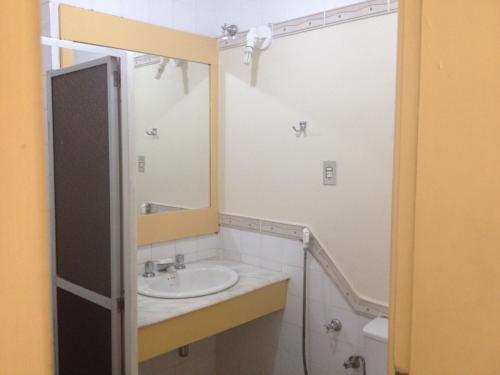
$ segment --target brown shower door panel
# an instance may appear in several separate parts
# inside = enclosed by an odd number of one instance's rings
[[[120,375],[122,366],[122,351],[121,300],[122,296],[121,267],[121,235],[119,141],[119,91],[115,78],[119,71],[118,58],[108,57],[50,72],[48,82],[49,139],[52,177],[51,190],[52,257],[55,274],[53,284],[57,370],[59,375],[82,375],[91,373],[97,375]]]

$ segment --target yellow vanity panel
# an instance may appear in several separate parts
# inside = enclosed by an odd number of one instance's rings
[[[217,304],[152,325],[140,328],[138,336],[139,346],[139,361],[142,362],[180,347],[219,333],[284,308],[286,304],[288,279]]]

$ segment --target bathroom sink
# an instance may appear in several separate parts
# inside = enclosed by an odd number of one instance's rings
[[[239,279],[238,274],[233,270],[227,267],[219,265],[198,263],[199,264],[187,264],[185,269],[178,270],[167,273],[156,272],[155,276],[150,278],[146,278],[141,275],[138,278],[138,293],[142,295],[153,297],[171,299],[197,297],[215,293],[222,291],[231,287],[237,283]]]

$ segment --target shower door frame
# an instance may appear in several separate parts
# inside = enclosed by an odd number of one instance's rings
[[[41,45],[51,48],[51,69],[61,69],[58,49],[68,49],[95,53],[119,58],[119,67],[121,71],[118,103],[119,109],[115,116],[120,120],[120,131],[117,139],[119,150],[119,166],[121,163],[121,224],[121,246],[123,303],[122,330],[123,354],[122,373],[128,375],[136,375],[138,371],[137,350],[137,288],[136,281],[137,268],[136,255],[137,231],[135,201],[135,181],[133,172],[135,167],[135,149],[133,133],[134,129],[129,120],[131,110],[128,104],[129,92],[134,84],[129,79],[130,63],[131,59],[127,51],[46,37],[41,37]],[[45,114],[46,136],[48,146],[47,153],[49,180],[49,207],[53,211],[53,174],[50,138],[51,125],[49,123],[49,104],[51,97],[47,96],[47,110]],[[57,347],[56,320],[57,316],[56,283],[54,281],[52,289],[53,324],[54,367],[56,371],[58,366]],[[53,218],[51,213],[50,218],[51,227],[50,236],[52,277],[57,279],[55,265],[55,243]],[[48,88],[43,92],[48,93]]]

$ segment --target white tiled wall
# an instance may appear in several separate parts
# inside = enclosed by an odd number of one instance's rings
[[[172,258],[178,254],[185,254],[185,262],[192,262],[198,260],[213,258],[217,255],[218,241],[218,237],[215,233],[211,235],[207,235],[182,239],[178,240],[152,244],[139,247],[137,255],[138,263],[138,273],[144,273],[144,265],[146,261],[168,258]]]
[[[143,272],[145,262],[174,256],[176,254],[184,254],[187,262],[216,257],[223,259],[237,261],[281,272],[286,272],[290,277],[287,305],[280,320],[272,319],[274,325],[279,324],[279,336],[273,368],[273,375],[302,375],[301,347],[303,257],[302,245],[300,241],[264,234],[225,227],[221,227],[220,232],[216,234],[171,241],[140,247],[138,251],[139,272]],[[308,255],[308,278],[307,300],[308,306],[308,354],[311,372],[315,375],[348,375],[342,364],[352,354],[362,354],[362,328],[369,320],[356,314],[350,307],[338,289],[324,272],[319,263]],[[343,325],[341,332],[333,334],[325,334],[324,325],[334,318],[340,319]],[[251,369],[252,363],[247,361],[244,366],[248,374],[260,374],[262,364],[255,362],[256,369]],[[217,358],[219,372],[224,373],[224,358]],[[260,324],[255,324],[251,330],[255,334]],[[224,345],[228,345],[229,335],[224,338]],[[245,361],[245,353],[240,353],[241,361]],[[245,340],[244,333],[239,333],[240,340]],[[181,374],[192,374],[187,370]],[[233,357],[230,365],[235,366]],[[142,374],[151,375],[146,370]],[[218,349],[217,353],[225,353]],[[267,329],[271,323],[267,322]]]
[[[180,30],[210,36],[214,36],[218,35],[220,27],[216,25],[215,0],[61,0],[57,1],[47,0],[41,0],[42,5],[50,2],[65,4],[98,11],[135,20],[149,23]]]
[[[349,5],[360,2],[360,0],[215,0],[216,6],[216,21],[217,26],[227,23],[229,24],[233,23],[237,24],[240,30],[247,30],[252,27],[264,24],[280,22],[316,13],[338,7]]]
[[[225,23],[236,23],[240,30],[246,30],[251,27],[267,23],[278,22],[307,15],[329,9],[359,2],[359,0],[61,0],[57,2],[111,14],[162,26],[214,37],[220,35],[220,26]],[[41,0],[42,5],[50,0]]]
[[[271,330],[278,336],[276,349],[272,352],[274,359],[269,374],[278,375],[302,375],[301,348],[302,292],[303,268],[303,252],[301,242],[281,237],[225,227],[221,227],[220,232],[216,234],[165,242],[141,247],[138,251],[139,272],[143,272],[144,263],[149,260],[154,260],[173,256],[181,253],[185,255],[187,262],[216,257],[228,260],[238,261],[288,274],[290,278],[287,306],[278,319],[274,316],[255,323],[248,330],[242,329],[236,334],[226,334],[217,341],[217,345],[231,345],[231,340],[238,340],[248,343],[240,346],[240,351],[245,349],[252,338],[243,336],[250,334],[255,337],[261,328],[263,337]],[[349,373],[343,367],[343,363],[351,354],[362,354],[362,328],[369,320],[356,314],[351,308],[338,289],[324,272],[319,263],[309,255],[307,268],[308,274],[308,353],[310,372],[315,375],[344,375]],[[247,353],[239,353],[230,359],[217,358],[218,371],[223,374],[230,373],[234,366],[244,367],[247,374],[261,374],[263,365],[258,361],[246,361]],[[341,332],[333,334],[325,334],[324,325],[334,318],[339,319],[343,325]],[[165,360],[158,360],[147,367],[159,368]],[[217,348],[217,356],[228,354],[229,350]],[[155,373],[143,366],[141,374],[150,375]],[[186,370],[176,369],[178,374],[192,374],[185,365]],[[169,358],[176,355],[171,353]],[[261,355],[268,356],[269,352]]]
[[[281,322],[281,330],[274,371],[274,375],[302,375],[301,352],[302,287],[303,273],[303,253],[301,242],[271,235],[222,227],[219,236],[220,249],[218,253],[226,259],[235,260],[278,271],[285,272],[291,276],[289,287],[288,300]],[[369,320],[356,314],[350,307],[340,292],[323,271],[319,263],[308,256],[308,299],[309,357],[310,367],[313,375],[343,375],[347,373],[342,364],[350,355],[362,353],[362,328]],[[324,325],[334,318],[340,319],[344,328],[337,334],[325,334]]]

